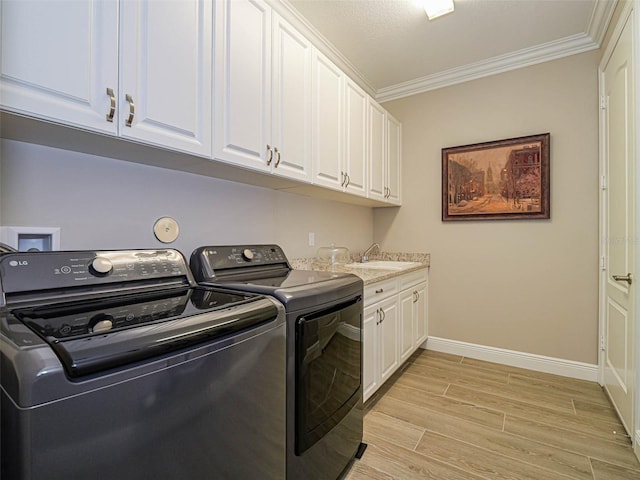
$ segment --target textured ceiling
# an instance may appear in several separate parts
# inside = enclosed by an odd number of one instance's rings
[[[417,0],[288,0],[289,4],[296,10],[350,62],[375,92],[394,90],[400,86],[432,79],[471,67],[512,58],[517,59],[522,54],[553,49],[556,57],[563,56],[557,53],[566,48],[570,54],[598,47],[604,29],[602,23],[608,23],[615,4],[613,0],[455,0],[455,12],[430,21]]]

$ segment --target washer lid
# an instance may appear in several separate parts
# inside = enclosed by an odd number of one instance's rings
[[[68,302],[47,306],[17,308],[9,313],[7,320],[7,330],[11,331],[11,324],[23,323],[51,346],[70,377],[77,377],[102,371],[223,337],[275,319],[278,314],[277,307],[269,300],[260,296],[202,288],[193,288],[147,294],[125,295],[79,302]]]

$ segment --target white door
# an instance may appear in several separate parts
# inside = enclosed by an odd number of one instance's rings
[[[271,52],[272,12],[269,6],[263,0],[236,0],[232,1],[216,1],[215,67],[214,134],[214,156],[218,159],[259,170],[269,171],[271,167],[269,160],[273,161],[273,147],[270,143],[271,131]]]
[[[272,171],[279,175],[304,181],[311,182],[311,96],[312,46],[304,37],[278,15],[274,14],[273,43],[273,103],[272,126],[273,148],[278,150],[272,160]]]
[[[0,101],[4,109],[65,124],[112,134],[116,133],[118,120],[108,121],[116,116],[115,105],[118,86],[118,4],[114,1],[90,0],[86,1],[66,0],[1,0],[0,8]],[[111,110],[111,98],[115,106]]]
[[[366,197],[367,150],[367,135],[368,125],[367,121],[368,101],[368,95],[350,79],[345,76],[345,141],[343,169],[346,176],[344,187],[347,192]]]
[[[339,68],[318,52],[315,52],[313,63],[313,128],[313,153],[314,183],[337,189],[342,189],[343,178],[342,157],[343,122],[342,113],[342,96],[343,74]]]
[[[616,407],[629,433],[633,427],[633,407],[635,387],[634,343],[635,333],[634,290],[639,279],[635,271],[634,218],[636,206],[635,161],[634,85],[632,47],[632,21],[630,17],[601,76],[601,87],[604,98],[602,123],[603,155],[603,166],[606,185],[603,195],[603,252],[606,266],[603,279],[604,351],[602,362],[604,385]]]
[[[211,0],[165,1],[140,0],[121,2],[121,86],[119,98],[119,133],[122,137],[135,139],[157,145],[210,157],[212,152],[212,69],[213,21]]]

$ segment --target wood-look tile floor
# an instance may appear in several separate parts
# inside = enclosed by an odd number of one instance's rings
[[[633,453],[630,442],[605,393],[596,383],[578,380],[441,353],[420,349],[365,405],[364,442],[369,445],[361,460],[354,462],[346,480],[400,480],[423,479],[458,480],[640,480],[640,464]]]

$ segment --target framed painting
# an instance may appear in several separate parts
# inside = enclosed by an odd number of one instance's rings
[[[442,148],[442,221],[521,219],[550,219],[550,133],[529,136],[448,148]]]

